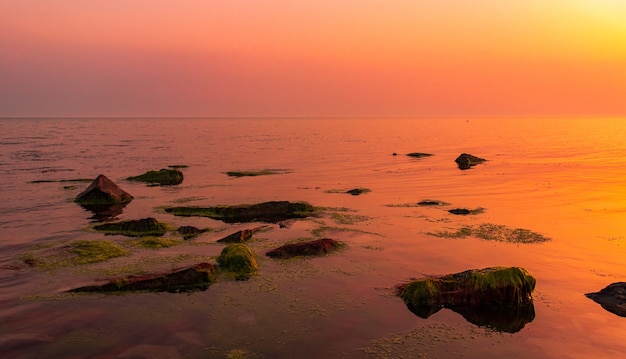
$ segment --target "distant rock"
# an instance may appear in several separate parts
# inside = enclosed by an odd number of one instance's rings
[[[440,206],[447,205],[447,203],[441,201],[433,200],[423,200],[417,203],[420,206]]]
[[[427,153],[415,152],[411,152],[413,153],[408,153],[407,156],[415,158],[421,158],[433,156],[433,154]]]
[[[468,209],[462,208],[458,208],[456,209],[452,209],[448,210],[449,213],[457,215],[467,215],[471,213],[472,213],[472,211]]]
[[[149,171],[141,175],[129,177],[128,176],[127,180],[134,181],[138,181],[161,185],[177,185],[183,182],[183,173],[176,169],[162,169],[158,171]]]
[[[626,282],[617,282],[611,284],[600,291],[595,293],[587,293],[586,296],[602,306],[606,310],[619,316],[626,317]]]
[[[297,243],[287,244],[267,252],[266,255],[273,258],[289,258],[297,256],[310,256],[327,254],[340,248],[341,244],[333,239],[327,238],[317,240]]]
[[[113,279],[104,284],[87,286],[76,288],[68,292],[113,292],[136,291],[175,292],[200,291],[206,290],[215,279],[214,271],[215,267],[209,263],[201,263],[190,267],[178,269],[168,273],[142,275],[138,276],[130,276]]]
[[[75,202],[76,202],[82,205],[91,206],[97,206],[119,204],[129,203],[133,198],[133,196],[123,190],[111,180],[105,176],[101,174],[82,192],[75,198]]]
[[[366,188],[355,188],[345,192],[345,193],[350,194],[354,196],[357,196],[366,193],[371,192],[371,190]]]
[[[463,153],[457,157],[455,161],[457,164],[459,169],[463,170],[468,169],[472,168],[471,167],[486,161],[488,160],[481,158],[471,155],[472,154]]]

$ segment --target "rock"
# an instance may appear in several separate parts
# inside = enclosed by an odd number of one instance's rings
[[[190,267],[176,270],[168,273],[131,276],[113,279],[104,284],[80,287],[71,290],[68,292],[109,292],[132,291],[180,292],[201,290],[206,290],[214,280],[214,276],[215,267],[209,263],[201,263]]]
[[[246,279],[258,270],[258,265],[253,253],[249,247],[241,243],[233,243],[224,248],[217,259],[218,263],[223,270],[230,272],[235,275],[235,278],[241,280]]]
[[[149,171],[143,174],[138,176],[128,177],[127,180],[145,182],[162,185],[177,185],[183,182],[183,173],[176,169],[162,169],[158,171]]]
[[[350,194],[354,196],[357,196],[372,191],[366,188],[355,188],[345,192],[345,193]]]
[[[433,154],[417,152],[412,152],[414,153],[408,153],[407,156],[415,158],[420,158],[433,156]]]
[[[449,213],[457,215],[467,215],[471,213],[471,210],[462,208],[456,208],[458,209],[454,209],[448,210]]]
[[[273,258],[290,258],[296,256],[306,256],[321,255],[332,252],[341,247],[340,243],[332,239],[326,238],[317,240],[297,243],[287,244],[267,252],[266,255]]]
[[[486,161],[488,160],[484,159],[474,156],[470,154],[463,153],[457,157],[455,161],[461,170],[470,169],[471,167]]]
[[[177,229],[178,233],[182,235],[185,240],[188,239],[195,237],[207,231],[209,229],[201,229],[191,226],[182,226]]]
[[[133,196],[123,190],[116,184],[105,176],[101,174],[82,192],[75,198],[75,202],[85,206],[102,206],[127,203],[133,199]]]
[[[499,327],[503,331],[513,332],[519,330],[528,322],[534,319],[534,308],[532,304],[532,293],[535,287],[536,281],[526,270],[516,267],[495,267],[478,270],[470,270],[459,273],[439,277],[419,279],[397,287],[397,293],[405,302],[408,308],[417,315],[425,318],[436,312],[441,308],[448,308],[459,313],[473,323],[482,322]]]
[[[211,218],[229,223],[251,222],[258,221],[272,223],[276,223],[287,219],[298,218],[303,218],[313,215],[315,211],[313,206],[305,202],[300,202],[294,203],[286,201],[273,201],[250,205],[227,206],[207,207],[173,207],[165,208],[165,212],[180,216],[199,216]]]
[[[118,234],[132,237],[153,236],[163,236],[167,230],[167,225],[159,222],[154,218],[151,217],[138,220],[130,220],[114,223],[106,223],[94,226],[94,230],[102,231],[111,234]]]
[[[252,238],[253,234],[258,231],[266,227],[258,227],[251,229],[247,229],[238,231],[216,241],[218,242],[223,243],[241,243],[247,241]]]
[[[600,291],[595,293],[587,293],[586,296],[602,306],[605,310],[622,317],[626,317],[626,282],[617,282],[609,285]]]

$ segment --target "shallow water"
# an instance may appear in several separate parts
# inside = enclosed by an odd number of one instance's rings
[[[230,350],[244,350],[259,358],[305,358],[454,357],[569,358],[616,357],[626,352],[626,322],[583,296],[626,278],[623,267],[626,256],[626,121],[616,119],[86,119],[0,119],[0,227],[2,234],[0,257],[0,349],[10,357],[145,357],[224,358]],[[221,280],[206,291],[189,294],[145,293],[122,295],[63,295],[63,291],[124,272],[160,270],[213,259],[223,247],[214,240],[257,224],[227,224],[206,218],[169,216],[159,208],[170,204],[205,205],[255,203],[271,200],[307,201],[315,206],[333,208],[323,217],[296,221],[289,229],[273,225],[249,243],[259,258],[260,274],[245,282]],[[445,308],[427,319],[416,317],[392,292],[392,287],[411,278],[500,265],[525,267],[537,280],[534,302],[535,317],[517,333],[507,333],[469,323],[460,315]],[[116,219],[137,219],[151,216],[175,226],[190,225],[214,229],[193,240],[159,251],[131,247],[133,255],[96,264],[52,270],[32,269],[19,260],[24,253],[47,254],[73,240],[105,238],[90,229],[93,215],[71,201],[89,183],[30,181],[94,178],[102,172],[136,197]],[[445,238],[429,235],[486,223],[529,229],[551,238],[550,242],[527,244],[487,241],[476,238]],[[327,257],[278,261],[263,256],[266,251],[289,240],[315,237],[320,234],[347,243],[347,249]],[[173,187],[152,187],[124,180],[128,176],[183,163],[184,183]],[[464,172],[456,168],[454,159],[464,151],[490,160]],[[225,171],[283,169],[287,174],[236,178],[226,176]],[[484,209],[476,215],[456,216],[446,212],[453,208]],[[414,204],[425,199],[444,201],[447,206],[419,207]],[[358,197],[336,192],[358,187],[372,190]],[[404,155],[410,152],[429,152],[435,156],[415,160]],[[128,238],[108,235],[109,239],[130,247]]]

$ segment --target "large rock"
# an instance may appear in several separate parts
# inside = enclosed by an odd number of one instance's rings
[[[133,198],[133,196],[123,190],[116,184],[108,178],[101,174],[82,192],[75,198],[75,202],[87,206],[96,206],[120,204],[129,203]]]
[[[472,168],[471,167],[486,161],[488,160],[481,158],[471,155],[472,154],[463,153],[456,158],[455,161],[457,164],[459,169],[463,170],[468,169]]]
[[[223,221],[227,223],[248,222],[260,221],[263,222],[276,223],[287,219],[296,218],[303,218],[313,215],[315,210],[313,206],[305,202],[272,201],[250,205],[223,206],[209,207],[173,207],[165,208],[165,212],[178,216],[201,216]]]
[[[177,185],[183,182],[183,173],[176,169],[162,169],[158,171],[149,171],[141,175],[129,177],[126,180],[146,182],[154,184],[163,185]]]
[[[287,244],[267,252],[266,255],[273,258],[290,258],[296,256],[306,256],[321,255],[335,251],[341,247],[341,243],[329,238],[325,238],[317,240],[297,243]]]
[[[71,292],[110,292],[133,291],[181,292],[206,290],[215,279],[214,269],[216,268],[210,263],[201,263],[193,266],[172,271],[168,273],[143,275],[139,276],[131,276],[113,279],[104,284],[87,286],[76,288],[69,291]]]
[[[476,270],[471,270],[439,277],[419,279],[397,287],[397,295],[401,297],[412,312],[421,317],[426,318],[443,308],[448,308],[463,315],[467,320],[475,324],[492,327],[500,331],[513,332],[519,331],[528,322],[534,320],[534,307],[532,303],[532,293],[535,287],[536,281],[526,270],[516,267],[495,267]]]
[[[626,317],[626,282],[618,282],[610,284],[599,292],[584,294],[589,298],[601,305],[604,309],[621,317]]]

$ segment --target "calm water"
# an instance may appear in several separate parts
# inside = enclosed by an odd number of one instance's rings
[[[5,119],[0,124],[0,351],[10,358],[160,358],[224,358],[230,350],[244,350],[259,358],[457,358],[598,358],[622,357],[626,351],[626,319],[609,313],[583,295],[626,278],[626,120],[574,119],[141,119]],[[256,224],[226,224],[206,218],[178,218],[162,212],[161,207],[174,204],[205,205],[256,203],[272,200],[307,201],[316,206],[351,210],[296,222],[288,229],[273,225],[249,244],[258,255],[261,271],[246,282],[219,281],[204,292],[189,294],[154,293],[68,296],[63,291],[120,273],[162,270],[206,260],[218,255],[223,247],[214,240]],[[445,308],[425,320],[412,314],[390,288],[415,276],[443,274],[498,265],[524,267],[538,280],[534,298],[535,316],[517,333],[507,333],[469,323],[460,315]],[[137,249],[126,236],[106,237],[132,249],[133,255],[92,265],[46,270],[31,269],[19,259],[23,254],[49,255],[73,240],[105,238],[91,229],[93,215],[71,201],[88,183],[31,181],[94,178],[102,172],[136,197],[116,219],[137,219],[151,216],[175,226],[192,225],[215,230],[183,244],[162,250]],[[471,238],[451,239],[428,235],[484,223],[530,229],[553,239],[542,244],[516,244]],[[315,237],[322,228],[322,235],[347,243],[347,249],[331,256],[282,262],[265,258],[265,251],[291,240]],[[123,180],[128,176],[183,163],[184,183],[174,187],[149,187]],[[453,160],[464,151],[490,160],[468,171],[458,171]],[[289,173],[269,176],[230,178],[225,171],[283,169]],[[459,207],[485,210],[477,215],[454,216],[446,210]],[[448,202],[449,206],[428,208],[413,205],[424,198]],[[372,189],[361,197],[335,193],[357,187]],[[415,160],[404,155],[410,152],[429,152],[436,156]]]

